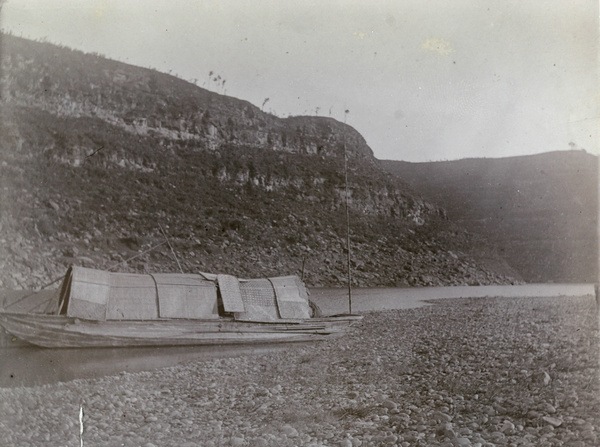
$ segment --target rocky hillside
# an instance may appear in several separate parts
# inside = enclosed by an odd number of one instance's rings
[[[485,235],[502,249],[503,257],[529,282],[596,282],[598,275],[598,158],[581,150],[571,150],[536,155],[495,159],[471,159],[447,162],[413,163],[390,161],[382,162],[382,167],[410,184],[431,202],[446,209],[449,217],[471,231]]]
[[[10,102],[46,111],[56,116],[74,118],[94,118],[138,136],[151,138],[162,144],[174,142],[200,148],[216,150],[228,144],[304,154],[342,155],[344,140],[350,156],[373,162],[373,154],[362,136],[355,130],[333,119],[320,117],[289,117],[284,119],[265,113],[248,102],[209,91],[175,77],[152,70],[113,61],[95,55],[3,35],[3,52],[2,56],[4,99]],[[70,161],[76,165],[86,153],[75,151]],[[71,145],[77,147],[79,142],[73,141]]]
[[[226,272],[244,277],[298,273],[311,285],[338,285],[345,281],[344,146],[348,153],[353,280],[356,286],[504,283],[520,279],[484,239],[449,222],[444,210],[423,200],[402,182],[382,170],[361,135],[350,127],[329,118],[311,117],[277,118],[247,102],[214,93],[172,76],[59,47],[4,35],[2,41],[0,176],[2,192],[0,222],[0,280],[4,287],[32,287],[59,277],[69,263],[125,271],[195,271]]]

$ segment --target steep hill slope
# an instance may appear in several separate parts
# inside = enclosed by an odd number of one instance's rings
[[[415,163],[388,161],[382,163],[383,167],[411,185],[433,203],[446,209],[449,217],[471,231],[485,235],[503,249],[502,253],[507,260],[527,281],[584,282],[598,281],[598,158],[579,150],[499,159],[471,159],[447,162]]]
[[[361,135],[350,127],[329,118],[309,117],[277,118],[246,102],[211,92],[174,77],[68,49],[3,35],[2,44],[0,175],[2,191],[0,223],[0,279],[5,287],[29,287],[59,277],[69,263],[127,271],[190,271],[226,272],[244,277],[298,273],[311,285],[337,285],[345,281],[344,147],[348,153],[354,284],[361,285],[471,284],[515,281],[517,277],[482,239],[448,222],[443,210],[422,200],[408,186],[382,170]]]

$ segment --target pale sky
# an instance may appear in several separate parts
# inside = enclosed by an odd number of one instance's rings
[[[0,26],[16,35],[59,43],[88,52],[97,52],[116,60],[173,73],[186,80],[198,79],[199,86],[249,101],[259,107],[269,98],[264,109],[280,116],[317,114],[343,120],[345,108],[350,111],[346,121],[360,132],[378,158],[412,161],[449,160],[470,157],[500,157],[569,149],[573,146],[599,155],[598,28],[598,2],[594,0],[451,0],[444,1],[422,0],[235,0],[8,0],[1,11]],[[208,80],[210,71],[227,81],[224,86]]]

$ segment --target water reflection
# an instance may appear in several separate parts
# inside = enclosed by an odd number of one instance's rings
[[[185,362],[243,355],[253,355],[289,349],[289,343],[273,343],[256,346],[236,346],[158,347],[124,348],[46,349],[33,346],[29,347],[0,349],[0,387],[34,386],[86,378],[94,378],[117,374],[123,371],[135,372],[170,366]],[[308,344],[304,342],[293,344],[299,346]]]

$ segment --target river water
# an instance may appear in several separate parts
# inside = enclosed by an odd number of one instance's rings
[[[352,290],[352,312],[359,312],[375,310],[414,308],[422,306],[431,305],[430,300],[457,298],[484,297],[539,297],[562,296],[582,296],[594,294],[594,284],[528,284],[509,286],[502,285],[482,286],[457,286],[435,287],[399,288],[361,288]],[[329,315],[336,313],[348,312],[348,289],[317,288],[311,290],[310,298],[317,304],[324,314]]]
[[[257,346],[238,346],[150,348],[90,349],[46,349],[34,347],[0,349],[0,387],[31,386],[83,378],[93,378],[125,372],[144,371],[190,361],[214,358],[256,354],[286,349],[286,343]],[[412,288],[365,288],[352,290],[352,312],[392,309],[406,309],[434,304],[432,300],[466,297],[507,297],[582,296],[594,294],[593,284],[531,284],[520,286],[483,286]],[[311,290],[311,298],[325,315],[348,312],[348,291],[344,289],[317,288]]]

